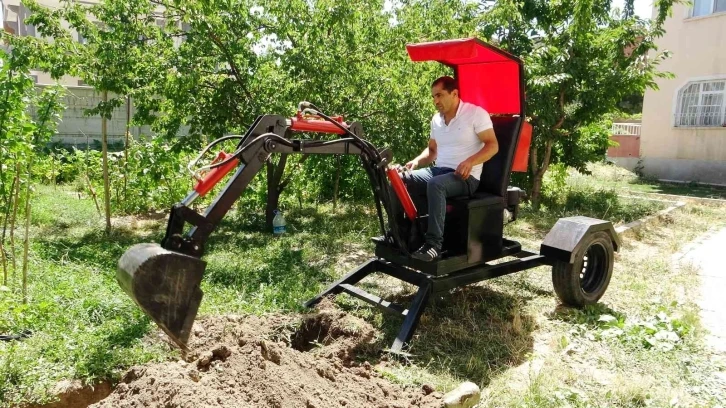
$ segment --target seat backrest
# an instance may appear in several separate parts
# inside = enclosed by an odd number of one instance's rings
[[[483,164],[482,173],[480,178],[480,182],[477,192],[483,192],[492,194],[503,197],[505,196],[509,182],[513,158],[518,140],[521,126],[521,117],[503,116],[492,117],[493,126],[498,143],[499,148],[497,154],[488,161]]]

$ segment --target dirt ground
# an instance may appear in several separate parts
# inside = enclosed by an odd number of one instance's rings
[[[356,358],[360,353],[370,350],[375,331],[368,323],[338,310],[330,302],[324,302],[315,313],[306,316],[268,315],[263,317],[249,316],[213,316],[199,319],[194,326],[194,334],[189,342],[190,352],[181,361],[132,367],[109,396],[91,407],[102,408],[146,407],[303,407],[309,408],[336,407],[442,407],[442,394],[427,386],[415,389],[406,389],[381,377],[368,362]]]

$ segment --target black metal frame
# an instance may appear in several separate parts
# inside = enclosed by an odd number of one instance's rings
[[[404,266],[397,262],[401,259],[387,260],[383,258],[373,258],[350,272],[332,284],[317,296],[305,303],[305,307],[313,307],[325,297],[345,293],[364,301],[387,312],[402,316],[404,321],[389,351],[396,353],[401,353],[405,344],[410,341],[431,296],[448,291],[454,288],[495,278],[543,265],[552,265],[551,261],[544,256],[529,251],[521,250],[521,246],[513,241],[508,241],[510,250],[517,249],[510,255],[517,259],[497,264],[489,264],[485,263],[443,276],[434,276],[422,273]],[[418,290],[407,308],[401,305],[388,301],[354,286],[363,279],[374,273],[381,273],[417,286]]]

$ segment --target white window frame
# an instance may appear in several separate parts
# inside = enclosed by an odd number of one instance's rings
[[[672,112],[672,118],[671,125],[675,128],[685,129],[700,128],[723,128],[726,123],[726,84],[724,84],[724,89],[718,92],[722,94],[720,116],[722,124],[708,125],[699,124],[695,125],[681,125],[681,100],[682,92],[691,85],[695,83],[726,82],[726,75],[716,75],[714,76],[700,77],[690,78],[675,90],[673,97]],[[703,100],[704,95],[703,88],[703,84],[699,88],[698,96],[700,105]],[[710,94],[714,93],[712,90],[704,94]]]
[[[696,3],[698,0],[692,0],[694,4],[690,7],[689,16],[693,18],[704,17],[716,14],[726,13],[726,9],[722,10],[716,11],[717,0],[700,0],[706,2],[711,6],[707,9],[711,10],[707,13],[702,15],[695,16],[694,14],[696,7]]]

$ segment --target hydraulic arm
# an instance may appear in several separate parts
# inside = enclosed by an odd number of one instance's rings
[[[204,149],[203,154],[220,142],[234,138],[240,139],[235,153],[220,153],[212,164],[205,166],[207,172],[185,199],[172,207],[165,236],[160,245],[147,243],[135,245],[120,258],[117,280],[126,293],[181,347],[185,349],[202,297],[200,285],[206,264],[201,258],[205,249],[205,242],[271,155],[275,153],[321,154],[328,155],[351,154],[360,156],[362,165],[369,177],[382,233],[385,229],[384,209],[394,241],[404,252],[409,252],[393,215],[392,200],[387,178],[396,176],[395,172],[386,172],[392,153],[386,149],[379,150],[362,137],[362,127],[357,123],[346,124],[341,118],[332,118],[322,113],[311,104],[301,102],[301,110],[295,118],[272,115],[259,116],[244,136],[228,136],[217,140]],[[200,214],[189,206],[194,200],[206,194],[233,169],[234,174],[204,213]],[[296,132],[311,132],[336,134],[339,138],[331,140],[300,140],[288,138]]]

